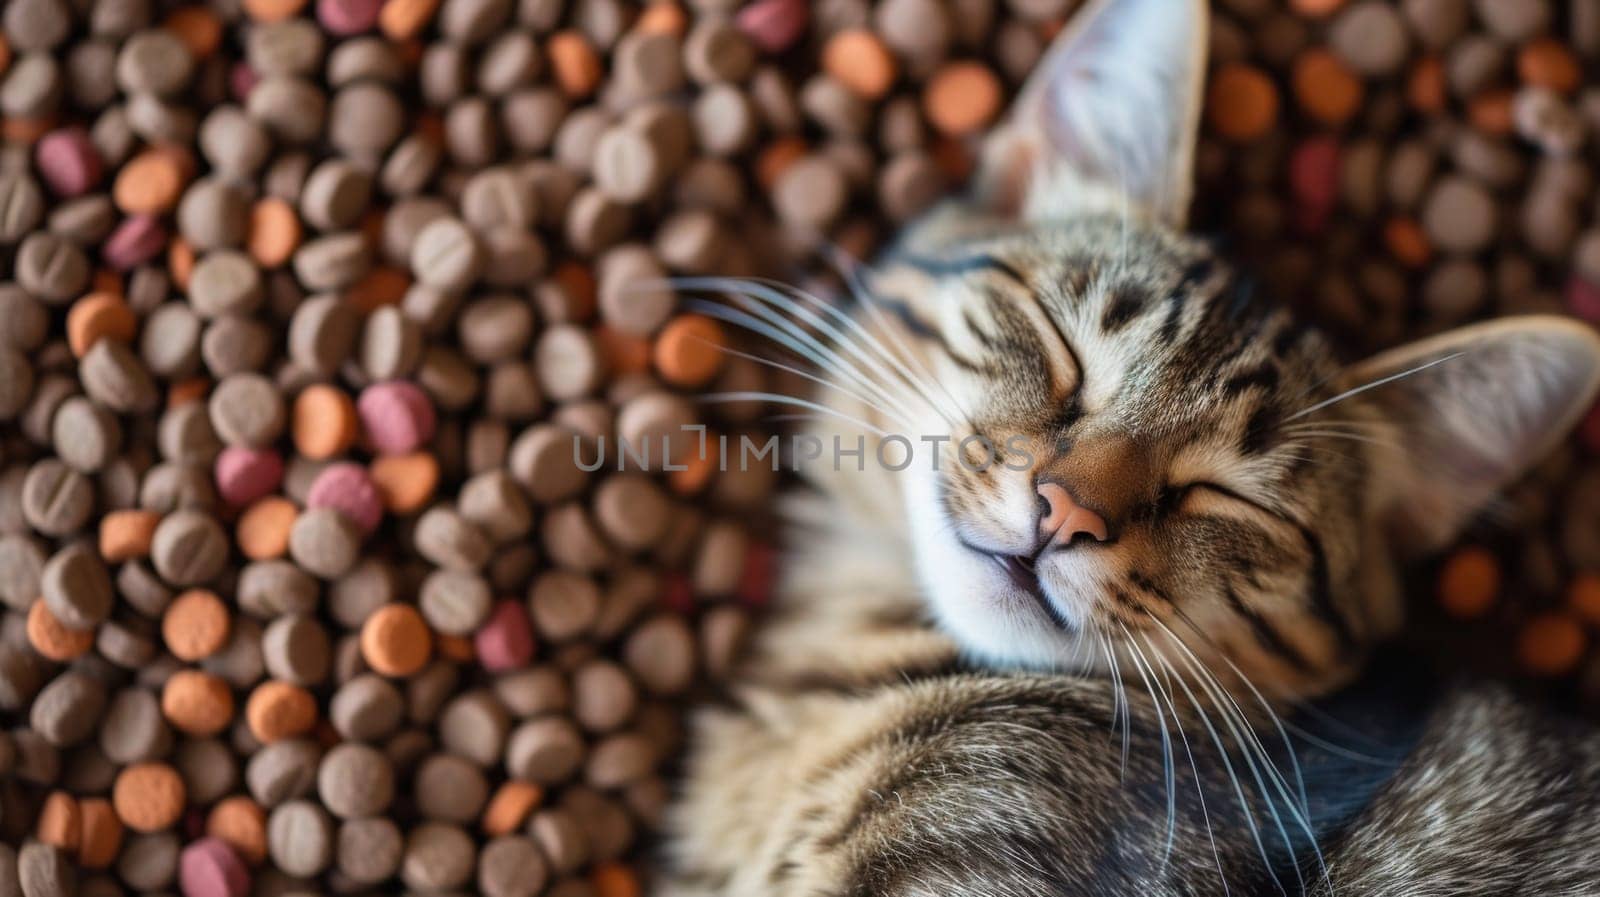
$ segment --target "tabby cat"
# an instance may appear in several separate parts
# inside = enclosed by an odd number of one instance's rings
[[[672,897],[1251,894],[1600,894],[1600,735],[1478,685],[1411,702],[1408,673],[1375,673],[1378,717],[1314,733],[1279,722],[1278,713],[1347,686],[1402,620],[1400,564],[1448,542],[1478,508],[1561,439],[1600,387],[1600,338],[1575,321],[1517,317],[1464,328],[1343,368],[1321,336],[1252,294],[1249,283],[1184,228],[1204,64],[1206,12],[1203,0],[1101,0],[1082,12],[1058,39],[986,148],[974,192],[927,215],[855,284],[859,304],[849,316],[765,283],[723,283],[741,299],[718,314],[772,335],[828,372],[818,399],[831,413],[811,431],[826,446],[909,436],[914,464],[809,463],[807,488],[787,500],[792,542],[777,603],[723,703],[702,710],[666,849],[664,892]]]

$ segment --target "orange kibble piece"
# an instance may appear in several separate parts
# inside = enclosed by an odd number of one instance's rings
[[[108,268],[100,268],[95,273],[91,282],[91,291],[97,293],[107,293],[119,297],[124,297],[124,286],[122,276],[119,272]]]
[[[669,486],[679,495],[692,495],[701,491],[710,480],[715,470],[715,459],[711,451],[703,453],[695,452],[678,462],[679,467],[670,471],[668,475]]]
[[[396,41],[405,41],[416,36],[432,19],[440,4],[440,0],[386,0],[379,14],[378,25],[385,35]]]
[[[1577,615],[1590,623],[1600,625],[1600,574],[1586,573],[1577,575],[1567,589],[1567,605]]]
[[[1558,612],[1550,612],[1534,617],[1525,624],[1518,637],[1518,656],[1524,668],[1533,674],[1545,676],[1556,676],[1571,672],[1582,658],[1587,646],[1587,637],[1579,621],[1569,614]]]
[[[1333,52],[1320,47],[1305,50],[1295,61],[1293,72],[1293,88],[1298,103],[1313,118],[1328,125],[1339,125],[1349,120],[1360,108],[1364,91],[1362,82]]]
[[[203,398],[209,390],[210,382],[206,377],[193,377],[175,382],[169,387],[168,396],[168,406],[174,408]]]
[[[391,603],[373,612],[363,624],[360,634],[360,646],[363,657],[373,670],[387,676],[407,676],[421,669],[429,661],[433,645],[433,635],[420,613],[411,605]]]
[[[1305,17],[1325,17],[1335,12],[1345,4],[1346,0],[1291,0],[1290,5],[1295,12]]]
[[[192,5],[174,10],[164,22],[164,27],[175,34],[197,59],[204,59],[215,53],[221,43],[223,26],[218,15],[206,6]]]
[[[635,22],[634,27],[639,32],[653,34],[668,34],[681,37],[687,29],[687,17],[683,9],[671,0],[658,0],[647,5]]]
[[[162,517],[158,512],[134,509],[110,511],[101,520],[99,530],[99,553],[107,561],[115,564],[149,555],[154,532]]]
[[[1421,268],[1427,265],[1432,255],[1432,247],[1425,230],[1416,219],[1406,216],[1396,216],[1387,222],[1383,231],[1385,243],[1391,255],[1402,264],[1411,268]]]
[[[594,333],[602,355],[609,371],[616,375],[641,373],[649,370],[652,358],[652,344],[647,338],[624,333],[608,326],[602,325],[594,329]]]
[[[1444,562],[1438,577],[1438,599],[1442,607],[1451,615],[1461,618],[1471,618],[1481,616],[1490,609],[1497,597],[1501,586],[1501,567],[1495,555],[1482,547],[1468,546],[1459,549]]]
[[[517,780],[508,780],[498,788],[487,804],[481,819],[481,826],[484,833],[492,837],[508,834],[518,829],[532,812],[543,801],[543,792],[537,785]]]
[[[187,803],[186,787],[180,775],[169,765],[157,762],[136,763],[123,768],[114,781],[112,792],[112,803],[116,814],[126,827],[142,833],[156,832],[169,828],[179,820]]]
[[[1520,79],[1527,85],[1542,87],[1564,94],[1574,92],[1582,84],[1582,69],[1576,57],[1567,45],[1555,38],[1545,37],[1531,40],[1518,51],[1517,68]]]
[[[304,734],[312,730],[317,721],[317,705],[315,699],[306,689],[288,682],[274,680],[261,683],[252,692],[246,704],[245,713],[246,722],[254,736],[264,744]]]
[[[117,816],[111,802],[103,798],[86,798],[80,801],[81,831],[78,860],[82,866],[92,869],[108,868],[116,859],[120,851],[124,833],[123,823]]]
[[[878,35],[865,28],[848,28],[835,33],[823,46],[821,62],[823,69],[836,80],[857,95],[868,100],[881,99],[894,84],[898,73],[893,55]]]
[[[207,835],[218,838],[232,846],[242,858],[251,864],[259,864],[267,858],[266,814],[261,806],[248,796],[236,795],[224,799],[216,803],[206,818],[205,831]]]
[[[458,663],[471,663],[476,659],[476,655],[472,640],[466,637],[443,634],[439,634],[434,637],[436,650],[441,658]]]
[[[666,381],[674,385],[688,387],[703,385],[716,375],[725,360],[726,341],[721,326],[711,318],[695,314],[685,314],[677,317],[667,323],[657,336],[653,349],[652,357],[657,370]]]
[[[3,32],[0,32],[0,73],[4,73],[9,67],[12,57],[12,52],[9,44]]]
[[[342,453],[353,444],[358,434],[358,421],[353,401],[343,390],[324,384],[315,384],[304,389],[296,398],[293,406],[291,427],[294,444],[300,454],[311,460],[324,460]]]
[[[369,468],[369,476],[379,493],[385,508],[393,513],[403,515],[419,510],[431,500],[439,479],[440,471],[437,458],[428,450],[401,455],[381,456],[373,460]]]
[[[573,303],[573,318],[578,321],[585,321],[591,318],[595,312],[597,301],[597,283],[594,275],[588,266],[573,260],[567,260],[557,265],[551,276],[566,292]]]
[[[67,662],[84,654],[92,648],[95,638],[95,630],[76,630],[66,627],[48,608],[42,598],[33,602],[29,609],[25,625],[25,631],[30,644],[36,652],[47,659],[59,662]]]
[[[257,201],[251,208],[246,241],[247,251],[262,268],[275,269],[287,263],[301,242],[302,228],[298,215],[286,201],[276,197],[266,197]]]
[[[217,734],[227,728],[234,716],[234,702],[231,690],[225,681],[214,675],[202,671],[185,669],[170,675],[162,689],[161,704],[163,715],[179,730],[198,737],[206,737]]]
[[[963,183],[973,170],[975,160],[965,141],[951,138],[942,138],[933,142],[930,149],[933,160],[947,183]]]
[[[789,136],[776,139],[761,150],[755,161],[755,169],[758,182],[766,189],[770,190],[788,168],[806,155],[809,149],[803,139],[795,136]]]
[[[257,22],[268,23],[281,21],[295,16],[306,4],[308,0],[242,0],[241,6],[246,15]]]
[[[933,74],[923,92],[923,109],[929,121],[942,133],[952,136],[967,136],[987,126],[999,112],[1002,95],[1001,82],[991,69],[979,62],[961,61],[946,64]]]
[[[235,525],[236,541],[242,554],[252,560],[268,560],[282,557],[287,552],[290,530],[299,513],[297,506],[292,501],[280,496],[268,496],[257,500],[243,511]]]
[[[633,869],[619,862],[609,861],[595,864],[590,873],[590,883],[594,890],[596,897],[642,897],[642,888],[636,873]]]
[[[145,150],[126,162],[119,171],[112,188],[112,197],[118,208],[129,214],[159,214],[172,210],[181,194],[186,179],[184,168],[177,154],[168,150],[155,148]]]
[[[71,795],[63,791],[53,791],[47,796],[40,809],[35,823],[35,837],[42,842],[69,852],[77,850],[81,843],[82,831],[82,818],[79,802]]]
[[[1478,95],[1469,103],[1468,117],[1473,127],[1492,136],[1506,136],[1512,133],[1514,126],[1512,111],[1513,93],[1508,90],[1491,90]]]
[[[349,287],[346,294],[347,301],[361,313],[366,314],[382,306],[399,304],[411,285],[411,278],[402,271],[390,266],[378,265]]]
[[[1437,57],[1428,56],[1421,59],[1413,66],[1407,78],[1406,95],[1409,104],[1416,110],[1426,113],[1436,113],[1444,109],[1446,102],[1447,81],[1444,66]]]
[[[1276,123],[1279,103],[1278,90],[1269,76],[1259,69],[1242,63],[1228,63],[1218,68],[1212,76],[1207,96],[1207,117],[1213,129],[1225,138],[1239,142],[1252,141],[1265,135]]]
[[[549,39],[546,50],[555,80],[563,92],[572,99],[586,98],[597,89],[603,75],[601,60],[587,38],[579,31],[568,29],[553,34]]]
[[[137,318],[119,295],[95,291],[74,302],[67,315],[66,328],[69,347],[74,355],[81,358],[95,343],[104,338],[126,343],[134,339],[137,332]]]
[[[0,117],[0,136],[9,142],[20,144],[32,144],[56,127],[57,120],[53,115],[35,118]]]
[[[162,617],[162,634],[169,651],[181,661],[198,661],[214,654],[226,645],[231,631],[231,619],[226,606],[216,594],[206,589],[191,589],[177,596],[167,607]]]
[[[168,250],[168,269],[174,284],[180,288],[186,290],[197,260],[193,247],[180,236],[171,239]]]

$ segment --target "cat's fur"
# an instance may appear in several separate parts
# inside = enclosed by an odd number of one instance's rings
[[[1201,242],[1179,235],[1187,204],[1205,29],[1201,0],[1105,0],[1066,31],[989,145],[977,192],[913,227],[861,284],[868,297],[852,321],[759,289],[746,308],[773,327],[797,318],[789,344],[831,370],[824,401],[841,416],[814,430],[825,446],[866,434],[986,436],[1001,454],[981,473],[945,449],[940,464],[808,466],[811,489],[789,498],[793,542],[773,619],[765,624],[725,705],[702,711],[669,846],[667,895],[1143,895],[1319,891],[1331,894],[1570,894],[1600,892],[1600,813],[1600,736],[1552,721],[1490,688],[1453,691],[1389,758],[1348,774],[1342,802],[1309,795],[1268,709],[1344,685],[1402,618],[1397,564],[1409,552],[1443,545],[1479,505],[1560,439],[1600,386],[1600,339],[1575,322],[1533,318],[1477,325],[1342,369],[1319,337],[1263,301]],[[1040,548],[1038,482],[1058,483],[1109,523],[1109,540]]]

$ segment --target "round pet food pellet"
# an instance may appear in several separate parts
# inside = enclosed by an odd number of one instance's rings
[[[361,653],[367,664],[375,671],[390,676],[407,676],[422,668],[432,653],[433,635],[422,617],[412,606],[401,604],[389,604],[368,616],[361,629]]]
[[[364,533],[369,534],[376,530],[382,519],[384,502],[377,488],[364,468],[357,464],[344,462],[327,466],[313,480],[306,498],[306,506],[311,509],[330,508],[336,510],[358,526]]]
[[[179,860],[179,885],[185,897],[246,897],[250,890],[251,880],[248,868],[233,847],[218,837],[205,837],[191,843],[182,850]]]
[[[112,803],[117,815],[124,825],[136,832],[147,833],[160,831],[170,827],[178,821],[186,805],[187,797],[183,781],[176,771],[169,766],[159,763],[138,763],[124,767],[117,776],[112,793]]]
[[[297,516],[290,530],[288,550],[291,558],[307,572],[324,579],[334,579],[349,571],[358,559],[361,542],[361,531],[356,523],[334,508],[307,509]]]
[[[355,743],[344,743],[331,748],[323,758],[316,772],[317,791],[323,805],[332,813],[342,819],[353,819],[377,815],[387,809],[394,796],[394,780],[391,765],[383,753],[369,746]]]
[[[176,586],[200,585],[209,582],[221,573],[227,561],[229,546],[227,536],[214,518],[204,512],[192,510],[179,510],[167,515],[156,528],[152,538],[151,559],[156,572],[167,582]]]

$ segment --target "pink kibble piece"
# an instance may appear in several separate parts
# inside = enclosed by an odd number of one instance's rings
[[[748,548],[736,591],[736,597],[743,604],[750,607],[764,607],[770,602],[777,574],[778,560],[777,552],[772,546],[762,543],[755,543]]]
[[[485,669],[494,672],[516,669],[528,665],[534,657],[535,645],[530,622],[522,604],[514,600],[506,600],[498,603],[487,620],[474,634],[474,647],[480,663]]]
[[[214,472],[218,492],[227,503],[236,507],[242,507],[277,490],[282,481],[285,465],[276,450],[231,446],[223,449],[216,458]]]
[[[388,381],[370,386],[363,390],[357,401],[357,412],[369,444],[376,453],[387,455],[409,453],[421,447],[433,436],[436,420],[432,402],[419,387],[407,381]]]
[[[1597,403],[1588,413],[1579,425],[1578,432],[1580,444],[1591,453],[1600,454],[1600,403]]]
[[[45,180],[57,195],[66,198],[80,196],[93,188],[103,175],[104,166],[99,152],[82,127],[69,127],[56,130],[42,137],[36,146],[35,157],[36,166]]]
[[[1571,313],[1589,322],[1600,323],[1600,289],[1580,276],[1573,276],[1568,279],[1564,292],[1566,301]]]
[[[793,45],[803,34],[808,23],[809,14],[806,0],[760,0],[743,8],[736,17],[736,24],[759,48],[768,53],[778,53]]]
[[[344,462],[330,465],[321,471],[313,481],[307,493],[306,503],[308,508],[333,508],[354,522],[367,534],[376,530],[383,517],[383,505],[381,496],[364,467],[354,463]]]
[[[184,897],[246,897],[250,891],[251,879],[245,864],[226,842],[217,837],[205,837],[193,842],[182,850],[179,860],[179,885]]]
[[[238,62],[230,70],[228,74],[228,82],[231,95],[239,102],[245,102],[254,88],[260,82],[260,76],[251,66],[244,62]]]
[[[329,32],[342,36],[356,35],[372,29],[376,23],[382,5],[381,0],[318,0],[316,11],[318,20]]]
[[[679,573],[670,573],[666,576],[660,599],[661,604],[669,610],[679,613],[686,614],[693,612],[696,604],[691,583],[686,575]]]
[[[137,215],[124,219],[112,232],[103,245],[102,254],[107,264],[120,271],[130,270],[156,257],[166,246],[167,234],[159,219],[151,215]]]

